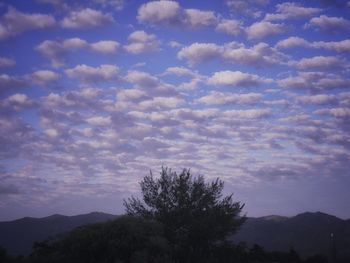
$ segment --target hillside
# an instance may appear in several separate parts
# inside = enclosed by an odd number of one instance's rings
[[[244,241],[249,245],[256,243],[261,245],[267,250],[287,251],[293,247],[297,252],[303,256],[308,256],[319,253],[329,255],[331,246],[331,233],[333,233],[336,251],[338,258],[350,258],[350,220],[343,220],[333,216],[319,212],[315,213],[311,213],[307,212],[290,218],[277,216],[272,216],[257,218],[248,218],[246,222],[239,231],[232,239],[236,242]]]
[[[102,222],[114,219],[117,216],[109,214],[94,212],[92,213],[74,216],[54,215],[42,218],[33,218],[29,217],[7,222],[0,222],[0,246],[4,247],[11,255],[28,255],[31,251],[32,246],[35,241],[42,241],[51,237],[54,237],[58,235],[69,231],[79,226],[100,222]]]
[[[350,258],[350,220],[343,220],[333,216],[318,212],[319,213],[306,213],[300,214],[294,217],[270,216],[255,218],[248,218],[242,228],[233,238],[236,243],[243,241],[250,246],[256,243],[271,251],[288,251],[291,247],[304,257],[319,253],[328,255],[330,250],[330,233],[334,234],[338,258]],[[53,215],[45,218],[24,218],[9,222],[0,222],[0,246],[4,247],[10,253],[14,255],[22,254],[26,255],[30,253],[32,245],[34,241],[41,241],[69,231],[79,226],[99,222],[107,221],[118,217],[114,215],[94,212],[89,214],[74,216]]]

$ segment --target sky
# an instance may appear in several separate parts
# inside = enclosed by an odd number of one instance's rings
[[[163,165],[179,172],[189,167],[193,175],[203,175],[208,182],[218,177],[225,182],[224,194],[234,193],[235,200],[245,203],[244,213],[249,216],[282,215],[291,216],[307,211],[319,211],[350,219],[350,1],[320,0],[287,2],[270,0],[160,1],[113,0],[70,1],[57,0],[4,0],[0,5],[0,222],[27,216],[41,217],[57,213],[71,215],[99,211],[117,214],[124,213],[123,199],[140,193],[139,183],[151,170],[156,177]]]

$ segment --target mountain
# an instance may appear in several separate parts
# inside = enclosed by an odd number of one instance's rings
[[[246,242],[248,246],[255,244],[263,246],[266,250],[275,251],[287,251],[292,248],[304,257],[316,254],[322,254],[330,256],[331,252],[331,248],[335,249],[338,258],[350,258],[350,220],[343,220],[327,214],[319,212],[313,213],[308,212],[292,217],[271,216],[256,218],[249,218],[232,239],[236,242]],[[331,235],[333,235],[333,240],[334,246],[331,245]]]
[[[316,213],[305,213],[292,217],[285,217],[274,215],[257,218],[249,218],[241,228],[232,238],[236,243],[243,241],[247,243],[250,247],[254,244],[259,244],[269,251],[289,251],[292,247],[301,255],[305,257],[316,254],[320,254],[329,255],[331,244],[330,236],[333,232],[334,242],[338,258],[350,258],[350,220],[343,220],[327,214],[318,212]],[[76,227],[88,224],[107,221],[115,219],[118,216],[95,212],[88,214],[73,216],[54,215],[43,218],[30,218],[28,217],[9,222],[0,222],[0,246],[4,247],[10,254],[15,255],[23,254],[27,255],[31,252],[32,244],[36,241],[42,241],[51,237],[51,238],[69,231]]]
[[[66,216],[57,214],[42,218],[33,218],[29,217],[7,222],[0,222],[0,246],[4,247],[11,255],[27,255],[31,253],[32,246],[35,241],[42,241],[49,238],[52,238],[60,234],[66,233],[75,228],[84,225],[111,220],[116,218],[118,216],[97,212],[74,216]]]

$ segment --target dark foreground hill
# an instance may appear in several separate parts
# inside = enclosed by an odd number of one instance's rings
[[[296,250],[300,255],[304,257],[316,254],[323,254],[329,256],[333,247],[338,258],[350,258],[350,220],[343,220],[333,216],[319,212],[315,213],[311,213],[307,212],[293,217],[270,216],[257,218],[248,218],[246,222],[239,231],[232,239],[236,242],[243,241],[250,245],[255,243],[263,246],[266,250],[275,251],[287,251],[292,248]],[[333,234],[333,241],[330,239]]]
[[[258,218],[249,218],[238,233],[232,238],[236,242],[244,241],[250,246],[256,243],[271,251],[288,251],[293,248],[304,257],[316,254],[323,254],[328,255],[330,251],[330,234],[333,233],[336,250],[339,258],[350,258],[350,220],[343,220],[333,216],[321,213],[305,213],[292,217],[271,216]],[[55,215],[43,218],[25,218],[9,222],[0,222],[0,246],[4,247],[11,255],[29,255],[34,241],[41,241],[69,231],[76,227],[88,224],[107,221],[118,217],[114,215],[94,212],[89,214],[76,216],[69,216]]]
[[[33,218],[29,217],[7,222],[0,222],[0,245],[7,250],[9,254],[16,255],[27,255],[31,252],[33,243],[36,241],[42,241],[70,231],[79,226],[111,220],[116,218],[118,216],[97,212],[74,216],[54,215],[42,218]]]

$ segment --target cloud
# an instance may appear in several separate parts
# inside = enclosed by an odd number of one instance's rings
[[[170,109],[175,108],[182,104],[184,104],[184,100],[180,98],[174,97],[155,97],[150,100],[145,100],[139,103],[139,107],[138,108],[144,111],[146,110],[159,111],[165,109]]]
[[[299,96],[295,99],[298,99],[296,100],[304,104],[316,104],[320,105],[329,104],[336,104],[338,101],[336,97],[337,96],[332,95],[322,94],[317,94],[319,95],[300,96]]]
[[[145,72],[133,70],[134,71],[129,71],[125,79],[129,82],[130,82],[138,86],[147,87],[153,87],[158,85],[159,84],[159,80],[155,77]]]
[[[307,58],[303,58],[300,60],[296,62],[290,63],[300,70],[312,71],[323,70],[329,70],[327,71],[338,70],[343,68],[346,66],[346,62],[334,56],[314,56],[316,57]]]
[[[108,126],[112,124],[112,121],[111,116],[93,116],[95,117],[91,117],[86,120],[87,122],[88,123],[94,126]]]
[[[137,19],[141,22],[147,22],[155,24],[175,24],[179,23],[179,18],[181,15],[181,7],[177,2],[173,1],[152,1],[145,4],[141,5],[138,10],[138,14]]]
[[[270,83],[273,81],[270,79],[262,78],[257,75],[246,73],[245,73],[238,71],[219,71],[221,72],[216,72],[208,79],[208,83],[212,85],[221,85],[237,87],[246,87],[257,86],[263,83]]]
[[[62,40],[46,40],[40,43],[35,49],[40,53],[47,58],[51,60],[52,65],[55,67],[59,67],[64,65],[66,61],[69,52],[77,50],[91,50],[99,53],[106,54],[111,54],[116,53],[120,45],[117,41],[105,40],[100,41],[93,43],[89,43],[82,39],[76,37]]]
[[[21,77],[13,76],[6,74],[0,74],[0,94],[4,93],[5,92],[14,90],[18,88],[26,87],[27,85],[27,84]]]
[[[149,52],[157,51],[159,48],[160,43],[155,34],[148,34],[144,31],[135,31],[129,35],[128,40],[129,44],[125,45],[124,47],[126,51],[132,54],[148,53]]]
[[[323,10],[319,8],[309,7],[304,7],[299,4],[292,2],[284,2],[286,3],[278,4],[276,5],[277,13],[275,14],[266,14],[264,20],[267,21],[283,20],[290,19],[295,19],[309,17],[322,11]]]
[[[320,28],[320,29],[333,32],[333,31],[344,30],[349,30],[350,26],[350,21],[341,17],[330,17],[326,15],[320,15],[322,16],[312,18],[309,22],[309,23],[304,26],[307,27],[313,27]]]
[[[93,2],[100,5],[104,8],[112,8],[117,11],[119,11],[123,9],[124,7],[124,0],[93,0]]]
[[[183,26],[191,28],[195,28],[200,27],[213,25],[217,23],[217,19],[213,11],[204,11],[196,9],[184,9],[175,1],[151,1],[140,6],[137,17],[138,21],[143,23],[158,24],[177,26]]]
[[[289,38],[282,40],[279,41],[275,46],[279,49],[286,49],[298,47],[310,47],[311,45],[309,42],[302,38],[298,37],[289,37]]]
[[[343,40],[339,41],[330,41],[328,42],[324,41],[320,41],[310,42],[302,38],[298,37],[290,37],[288,38],[280,41],[276,43],[275,47],[279,49],[286,49],[298,47],[315,48],[321,48],[330,50],[338,52],[350,52],[350,39]]]
[[[186,76],[193,77],[197,74],[195,73],[189,69],[184,67],[168,67],[163,74],[166,75]]]
[[[101,97],[101,90],[96,88],[83,88],[81,89],[65,92],[61,94],[55,93],[49,93],[48,95],[41,98],[41,107],[44,109],[72,109],[76,110],[96,109],[102,108],[101,102],[97,99]]]
[[[261,39],[271,35],[274,35],[279,34],[285,31],[286,29],[285,25],[283,24],[272,23],[267,21],[260,21],[262,22],[258,22],[254,23],[245,29],[245,31],[249,39]]]
[[[213,11],[203,11],[196,9],[185,9],[184,12],[185,17],[184,24],[192,28],[202,27],[207,26],[214,25],[217,23],[217,19]]]
[[[35,84],[42,86],[45,86],[53,82],[56,82],[59,78],[59,74],[49,70],[39,70],[25,76],[25,78],[29,80]]]
[[[114,41],[110,41],[104,40],[105,41],[100,41],[90,44],[90,48],[94,51],[105,54],[115,54],[118,49],[120,45],[118,42]]]
[[[88,66],[84,64],[80,64],[82,65],[78,65],[75,67],[70,69],[66,69],[65,72],[69,78],[76,78],[81,80],[85,82],[96,82],[105,81],[116,80],[118,77],[119,69],[117,66],[108,64],[104,64],[94,68],[95,67]]]
[[[256,18],[260,17],[262,12],[261,13],[260,7],[266,5],[271,1],[269,0],[225,0],[225,3],[231,12],[235,13],[235,15],[247,15]]]
[[[222,53],[222,58],[226,61],[232,63],[236,63],[254,66],[270,65],[279,64],[285,60],[286,56],[278,51],[274,48],[263,42],[257,44],[249,48],[244,45],[245,44],[240,44],[236,42],[232,42],[224,45],[224,49]]]
[[[324,115],[327,114],[337,118],[341,118],[350,119],[350,108],[338,107],[340,108],[323,109],[315,111],[316,114],[320,114]]]
[[[23,13],[12,7],[9,7],[6,13],[1,17],[0,22],[0,40],[6,39],[17,35],[23,32],[38,29],[42,29],[54,26],[56,22],[53,16],[44,14],[36,13],[29,14]]]
[[[194,43],[189,46],[184,47],[178,52],[177,57],[180,59],[188,59],[188,64],[192,66],[206,61],[216,59],[220,59],[226,62],[257,66],[278,64],[285,60],[286,56],[279,52],[274,48],[263,42],[257,44],[249,48],[244,45],[244,44],[236,42],[231,42],[223,45],[219,45],[212,43]]]
[[[221,50],[220,46],[213,43],[194,43],[189,46],[185,47],[184,47],[178,52],[177,57],[180,59],[188,59],[190,65],[192,65],[212,59],[217,57],[221,55]]]
[[[17,62],[13,59],[8,58],[4,57],[0,57],[0,68],[7,67],[11,67],[15,65],[16,63]]]
[[[236,36],[240,35],[243,31],[244,30],[241,22],[237,20],[223,19],[217,25],[215,30],[218,32],[224,33],[229,35]]]
[[[346,39],[348,40],[337,41],[339,42],[333,41],[327,42],[323,41],[313,42],[312,45],[313,47],[318,48],[322,48],[332,50],[339,52],[350,52],[350,39]]]
[[[263,96],[259,93],[242,93],[244,94],[235,93],[211,91],[209,95],[204,96],[198,99],[198,102],[203,103],[209,105],[217,105],[236,104],[254,104],[260,102]]]
[[[232,120],[234,121],[236,119],[258,119],[265,118],[271,115],[271,113],[270,109],[249,109],[245,110],[228,110],[223,112],[223,119],[228,118],[227,120]]]
[[[84,28],[96,27],[112,23],[114,22],[114,20],[111,14],[105,14],[100,11],[88,8],[87,8],[77,11],[71,11],[68,16],[64,18],[61,22],[62,27],[65,28],[69,28],[73,29]]]
[[[350,80],[331,74],[326,74],[323,72],[299,72],[297,76],[293,76],[287,77],[283,79],[278,80],[277,82],[280,87],[287,88],[303,89],[316,90],[325,90],[330,89],[345,88],[350,85]]]
[[[1,115],[10,116],[12,113],[21,111],[24,109],[33,107],[35,104],[27,95],[20,93],[15,93],[0,102],[0,113]]]

